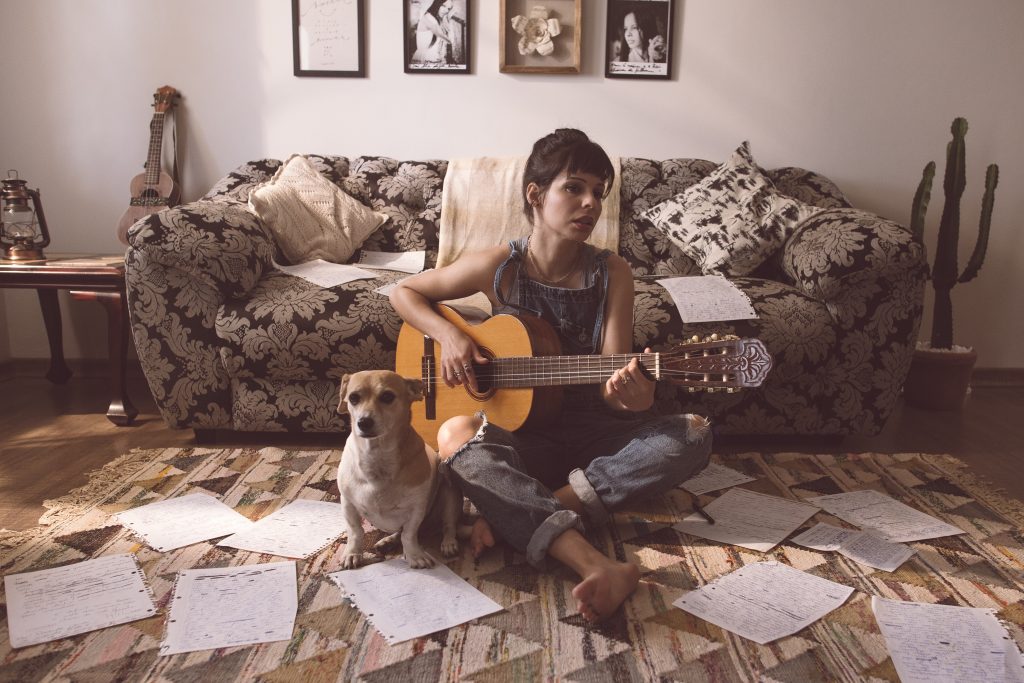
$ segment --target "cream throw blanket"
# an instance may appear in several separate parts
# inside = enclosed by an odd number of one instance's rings
[[[522,210],[521,181],[527,157],[500,158],[482,157],[450,160],[444,181],[439,234],[438,268],[451,263],[462,255],[498,245],[528,234],[530,226]],[[616,156],[612,161],[615,172],[615,178],[612,188],[604,201],[602,214],[588,242],[599,248],[605,248],[617,253],[619,236],[619,213],[620,175],[619,160]]]

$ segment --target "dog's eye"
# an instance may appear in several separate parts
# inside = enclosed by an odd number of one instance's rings
[[[360,395],[354,392],[349,394],[348,400],[351,405],[355,405],[359,403],[361,399]]]
[[[389,404],[393,402],[395,398],[395,394],[390,391],[385,391],[380,395],[379,400],[385,404]]]

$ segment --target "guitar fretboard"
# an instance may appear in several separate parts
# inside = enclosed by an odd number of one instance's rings
[[[487,364],[475,367],[478,379],[487,381],[496,388],[508,388],[563,385],[591,384],[604,382],[616,371],[635,357],[653,378],[658,379],[661,371],[658,353],[641,353],[637,354],[625,354],[580,356],[508,357],[493,359]]]
[[[162,147],[164,120],[164,112],[155,112],[150,125],[151,134],[146,164],[145,185],[155,185],[159,184],[160,178],[162,155]]]

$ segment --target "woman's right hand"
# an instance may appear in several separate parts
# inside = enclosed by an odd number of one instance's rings
[[[451,334],[450,338],[442,342],[441,357],[441,378],[449,388],[466,383],[474,392],[477,388],[474,364],[484,364],[488,362],[471,338],[460,330],[456,330]]]

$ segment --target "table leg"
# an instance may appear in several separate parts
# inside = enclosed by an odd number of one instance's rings
[[[56,384],[65,384],[72,374],[65,361],[63,351],[62,324],[57,289],[38,288],[37,291],[49,343],[51,360],[50,367],[46,375],[47,379]]]
[[[124,298],[122,292],[93,292],[71,291],[71,296],[77,300],[89,300],[98,301],[106,308],[108,317],[108,354],[109,358],[111,401],[106,415],[111,422],[120,426],[130,425],[138,413],[127,394],[126,379],[126,367],[128,336],[128,321],[124,307]]]

